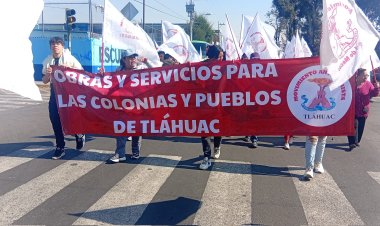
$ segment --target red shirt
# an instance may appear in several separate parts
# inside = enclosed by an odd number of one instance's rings
[[[370,100],[371,98],[379,95],[379,87],[375,88],[373,84],[367,80],[364,82],[356,88],[355,97],[355,116],[358,117],[368,117],[368,114],[370,106]]]

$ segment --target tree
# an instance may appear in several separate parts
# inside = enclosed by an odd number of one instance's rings
[[[203,41],[212,42],[214,34],[214,29],[213,31],[212,26],[204,15],[195,15],[194,23],[193,28],[193,39],[195,40],[199,40]]]
[[[282,43],[277,43],[284,45],[287,39],[289,42],[293,36],[296,32],[298,30],[300,36],[304,37],[310,48],[314,55],[319,55],[319,49],[321,33],[322,0],[272,0],[273,8],[273,13],[277,14],[278,18],[276,19],[277,23],[276,32],[278,37],[284,36],[286,40],[282,40]]]
[[[300,33],[308,44],[310,48],[314,55],[319,55],[320,42],[321,38],[322,26],[322,11],[323,9],[322,0],[303,0],[299,8],[299,16],[304,22],[301,24]]]
[[[380,4],[376,3],[375,4],[375,0],[356,0],[357,5],[361,8],[366,15],[373,24],[378,31],[380,31]]]
[[[272,0],[273,7],[268,16],[270,23],[276,27],[276,36],[278,37],[285,36],[287,40],[291,40],[291,38],[298,29],[300,36],[304,37],[314,55],[319,55],[319,50],[321,34],[323,6],[322,0]],[[376,4],[374,0],[356,0],[356,2],[378,31],[380,31],[380,4]],[[379,43],[376,50],[377,50],[378,56],[380,52],[380,45]],[[281,40],[277,38],[276,42],[281,42]],[[274,19],[274,14],[278,18]],[[283,44],[282,42],[277,44]]]

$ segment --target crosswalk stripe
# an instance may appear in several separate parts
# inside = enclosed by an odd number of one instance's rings
[[[26,106],[36,105],[41,104],[48,101],[50,98],[50,91],[40,89],[40,92],[42,97],[42,101],[38,101],[30,99],[27,98],[7,90],[1,89],[0,90],[0,112],[20,108]]]
[[[75,160],[80,160],[95,161],[99,161],[103,162],[110,158],[112,154],[113,153],[107,150],[91,149],[87,150],[89,151],[84,151],[78,156],[72,159]]]
[[[379,184],[380,184],[380,172],[368,172],[369,175]]]
[[[218,160],[214,165],[210,174],[209,179],[202,198],[202,203],[201,207],[197,212],[195,217],[194,224],[199,225],[207,225],[211,223],[214,225],[249,225],[252,221],[251,217],[252,183],[252,165],[246,162],[237,162]],[[229,171],[221,171],[221,169],[225,169]]]
[[[13,190],[1,196],[0,197],[0,205],[3,213],[0,216],[0,225],[9,225],[27,213],[70,184],[102,163],[103,162],[70,160],[20,186]]]
[[[177,156],[153,155],[149,155],[121,180],[82,215],[73,225],[96,225],[108,223],[109,224],[135,224],[142,215],[148,205],[152,200],[161,187],[174,170],[181,158],[182,157]]]
[[[43,103],[40,101],[36,101],[30,100],[30,101],[23,99],[25,100],[16,100],[18,101],[10,100],[0,100],[0,104],[18,105],[33,105]]]
[[[2,103],[1,108],[6,109],[14,109],[22,107],[22,106],[10,104],[3,104]]]
[[[310,181],[302,181],[298,175],[303,175],[303,170],[290,170],[290,173],[293,174],[293,180],[305,213],[308,224],[313,225],[365,225],[358,214],[347,199],[332,177],[327,171],[323,174],[315,174],[313,179]],[[290,169],[295,167],[291,166]]]
[[[83,214],[73,225],[116,224],[136,224],[157,193],[173,172],[181,159],[180,156],[150,155],[145,158],[130,172]],[[202,204],[200,208],[195,214],[194,224],[206,225],[211,223],[217,225],[240,225],[252,223],[252,199],[252,164],[248,162],[217,160],[210,171],[202,171],[210,174],[201,200]],[[108,159],[112,153],[107,150],[100,150],[90,149],[33,179],[0,196],[0,205],[3,210],[0,216],[0,225],[8,225],[13,223],[78,179],[85,175]],[[303,172],[299,167],[289,166],[289,170],[303,208],[308,224],[337,225],[363,225],[364,223],[333,178],[327,171],[323,174],[316,174],[312,181],[306,182],[299,179]],[[52,147],[40,146],[29,146],[29,147],[0,156],[0,173],[4,172],[46,154],[52,151]],[[380,172],[367,172],[376,182],[380,185]]]
[[[29,146],[29,147],[22,149],[16,151],[11,153],[6,156],[0,156],[0,173],[4,172],[17,166],[32,160],[47,153],[51,151],[52,149],[51,147],[39,146]]]

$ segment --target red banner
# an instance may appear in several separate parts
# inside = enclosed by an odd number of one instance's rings
[[[61,67],[54,67],[53,82],[59,111],[65,134],[96,134],[117,136],[126,135],[170,136],[192,136],[215,135],[231,136],[236,135],[345,135],[354,133],[354,111],[352,103],[353,89],[352,80],[333,90],[328,89],[332,79],[319,65],[319,58],[303,58],[298,59],[264,60],[250,60],[184,64],[175,66],[109,73],[102,75],[92,74],[84,71]]]

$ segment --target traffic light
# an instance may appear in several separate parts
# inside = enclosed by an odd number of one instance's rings
[[[76,14],[76,11],[73,9],[66,9],[66,23],[68,30],[71,30],[75,28],[75,24],[74,24],[76,21],[76,19],[74,15]]]

